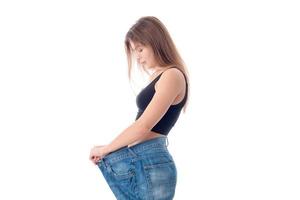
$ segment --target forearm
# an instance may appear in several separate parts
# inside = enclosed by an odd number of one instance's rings
[[[119,149],[132,143],[136,141],[145,136],[149,130],[140,126],[135,122],[118,135],[113,141],[106,146],[107,150],[109,153]]]

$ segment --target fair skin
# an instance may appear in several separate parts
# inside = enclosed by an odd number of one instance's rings
[[[91,149],[89,159],[95,164],[109,153],[119,149],[125,146],[132,146],[146,140],[160,136],[160,134],[152,131],[151,130],[160,120],[164,115],[167,111],[171,105],[177,104],[183,100],[185,92],[185,80],[184,76],[178,69],[174,68],[167,70],[169,67],[164,67],[158,66],[151,48],[140,44],[131,42],[130,43],[136,57],[138,63],[145,66],[148,69],[153,69],[155,76],[163,71],[165,71],[160,78],[155,84],[155,93],[152,99],[143,113],[140,117],[117,136],[113,141],[106,145],[95,146]],[[153,76],[151,79],[153,80]]]

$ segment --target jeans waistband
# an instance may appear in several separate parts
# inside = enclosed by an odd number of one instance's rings
[[[106,155],[103,159],[108,161],[110,162],[114,162],[119,160],[124,159],[128,157],[136,157],[138,153],[145,151],[152,148],[166,148],[168,145],[168,140],[167,136],[163,136],[165,135],[142,142],[130,147],[123,147],[117,150]]]
[[[133,151],[138,153],[139,152],[144,151],[151,148],[156,147],[165,147],[167,146],[166,141],[167,143],[168,139],[166,136],[159,136],[159,137],[148,140],[137,144],[133,146],[127,148],[134,150]]]

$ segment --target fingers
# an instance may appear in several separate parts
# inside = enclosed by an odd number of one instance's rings
[[[100,159],[98,158],[96,159],[95,160],[95,164],[97,164]]]
[[[99,162],[100,159],[103,159],[99,156],[95,156],[96,152],[95,154],[96,148],[100,148],[106,146],[104,145],[96,145],[98,146],[94,146],[91,150],[89,158],[94,164],[98,164],[96,163]],[[98,155],[98,152],[97,153]]]
[[[95,158],[95,164],[97,164],[100,160],[102,158],[98,157],[97,158],[96,160]]]
[[[97,155],[96,157],[94,157],[93,161],[96,165],[96,163],[98,159]]]
[[[89,159],[95,164],[97,164],[97,163],[100,159],[100,157],[98,156],[93,156]]]

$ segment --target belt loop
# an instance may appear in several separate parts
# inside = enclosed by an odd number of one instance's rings
[[[166,138],[166,147],[168,147],[169,143],[167,135]]]
[[[131,154],[135,157],[137,157],[136,153],[134,153],[134,151],[129,147],[127,147],[127,148]]]

